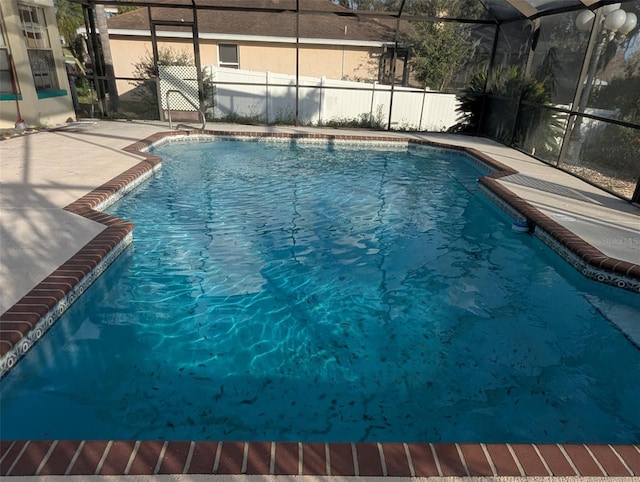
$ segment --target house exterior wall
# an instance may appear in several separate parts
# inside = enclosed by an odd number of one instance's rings
[[[299,54],[299,74],[312,77],[324,77],[337,80],[357,80],[370,81],[377,80],[378,58],[382,50],[362,47],[331,45],[315,45],[301,44]],[[267,44],[252,43],[240,45],[240,68],[245,70],[268,71],[289,74],[295,74],[296,57],[295,50],[295,45],[279,44],[275,43]]]
[[[110,35],[110,45],[116,78],[136,78],[135,65],[139,63],[146,58],[152,58],[152,45],[150,39],[145,37],[121,36]],[[176,53],[183,52],[192,57],[194,56],[193,43],[188,39],[162,39],[157,42],[159,50],[171,48]],[[201,42],[200,46],[201,64],[206,65],[217,64],[217,44]],[[132,95],[136,85],[131,80],[117,80],[116,84],[119,95],[126,100],[128,95]]]
[[[69,118],[76,119],[74,111],[59,33],[57,28],[53,4],[53,0],[1,0],[0,5],[0,13],[4,29],[8,51],[13,57],[19,89],[18,101],[20,110],[20,114],[26,125],[36,127],[60,125],[66,122]],[[51,46],[59,89],[38,92],[35,87],[27,48],[24,37],[18,8],[19,4],[24,5],[42,7],[44,15]],[[16,106],[16,96],[12,94],[1,94],[0,99],[0,128],[13,128],[18,120],[18,112]]]
[[[325,77],[331,79],[372,81],[377,80],[378,66],[378,57],[383,49],[372,47],[321,45],[305,44],[300,44],[299,61],[299,74],[312,77]],[[244,41],[200,39],[201,66],[218,65],[218,43],[234,43],[238,45],[239,68],[244,70],[296,74],[296,53],[295,44],[280,42],[250,42]],[[110,41],[116,77],[134,77],[134,65],[143,58],[151,55],[152,47],[150,38],[141,36],[122,36],[111,33]],[[192,55],[193,47],[190,39],[158,39],[158,49],[170,47],[175,51],[184,51]],[[119,80],[118,89],[120,95],[125,95],[134,88],[130,81]]]

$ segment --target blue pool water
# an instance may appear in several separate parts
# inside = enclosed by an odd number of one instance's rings
[[[111,213],[136,223],[133,243],[1,383],[1,436],[5,439],[172,439],[205,440],[575,442],[640,442],[640,352],[611,322],[615,318],[640,319],[640,296],[586,280],[535,238],[511,231],[511,220],[478,192],[479,169],[459,155],[428,150],[392,151],[221,141],[213,143],[163,145],[154,152],[165,159],[162,172],[112,208]]]

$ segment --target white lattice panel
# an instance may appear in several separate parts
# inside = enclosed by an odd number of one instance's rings
[[[160,90],[162,106],[163,111],[168,109],[166,95],[168,90],[176,90],[180,91],[196,105],[199,105],[197,71],[195,66],[177,66],[159,65]],[[170,104],[172,110],[187,111],[195,111],[196,109],[191,105],[179,94],[170,94]]]

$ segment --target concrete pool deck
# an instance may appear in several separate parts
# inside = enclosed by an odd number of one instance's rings
[[[106,198],[103,191],[122,189],[135,174],[122,176],[146,161],[145,172],[153,171],[154,161],[127,147],[169,129],[166,123],[98,121],[95,125],[29,134],[0,142],[0,314],[0,357],[24,340],[25,328],[35,326],[35,317],[44,317],[72,285],[99,265],[108,252],[130,240],[131,225],[90,210]],[[640,208],[521,153],[485,139],[439,134],[410,134],[332,129],[278,128],[208,124],[210,130],[233,132],[414,139],[472,148],[505,167],[499,176],[488,179],[486,186],[497,198],[554,234],[553,239],[542,239],[560,251],[562,256],[583,272],[603,266],[604,273],[590,273],[594,277],[615,273],[614,283],[640,283]],[[280,453],[290,453],[287,475],[305,474],[307,448],[315,455],[312,460],[327,468],[323,475],[487,476],[616,476],[631,477],[640,475],[640,448],[636,445],[551,445],[417,444],[330,444],[312,449],[306,444],[224,443],[219,450],[235,450],[228,460],[236,474],[247,472],[247,466],[266,467],[260,474],[271,474]],[[120,473],[100,471],[96,473],[126,474],[133,467],[138,469],[142,453],[148,462],[140,467],[143,474],[156,473],[170,454],[183,464],[171,474],[183,473],[196,459],[200,443],[187,447],[177,444],[106,442],[101,447],[72,441],[1,441],[0,446],[0,475],[71,474],[81,463],[88,464],[97,456],[96,465],[81,474],[93,474],[100,468],[121,466]],[[337,459],[348,467],[329,471]],[[412,450],[423,453],[423,457],[412,457]],[[226,460],[223,451],[216,460]]]

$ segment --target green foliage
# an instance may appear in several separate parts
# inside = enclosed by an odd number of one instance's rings
[[[470,80],[469,85],[462,93],[458,94],[457,98],[459,105],[456,111],[458,114],[458,122],[453,126],[449,128],[448,132],[456,132],[477,133],[480,127],[485,100],[485,88],[487,80],[487,71],[482,71],[473,75]]]
[[[120,5],[117,7],[118,13],[119,14],[127,13],[133,11],[134,11],[140,8],[139,6],[128,6]]]
[[[78,28],[84,26],[84,18],[81,4],[73,2],[70,0],[55,0],[54,4],[56,16],[56,23],[60,34],[64,39],[66,45],[71,51],[75,58],[82,60],[82,43],[81,39],[76,33]]]
[[[442,21],[438,19],[475,18],[483,18],[486,12],[480,0],[415,0],[404,2],[400,0],[332,0],[337,4],[350,9],[366,11],[390,11],[397,12],[404,3],[403,18],[420,17],[403,24],[400,38],[401,44],[410,48],[411,68],[415,77],[422,86],[437,90],[444,90],[463,65],[473,60],[476,44],[471,38],[471,31],[466,25],[456,22]]]
[[[613,177],[634,182],[640,177],[640,129],[629,128],[612,124],[608,124],[597,134],[587,137],[581,155],[581,161],[586,165]]]
[[[295,114],[289,109],[284,109],[276,113],[273,120],[267,122],[264,116],[259,114],[247,115],[243,115],[233,112],[229,112],[223,116],[217,117],[208,116],[206,120],[238,124],[253,125],[295,125]],[[335,118],[318,124],[318,126],[336,128],[362,128],[378,130],[384,130],[384,125],[382,107],[380,104],[375,115],[364,113],[352,118]],[[302,125],[313,125],[312,123]]]
[[[157,74],[152,53],[147,51],[138,61],[133,64],[134,70],[134,77],[140,80],[130,81],[136,88],[134,94],[139,97],[141,102],[153,105],[157,110],[157,86],[154,80]],[[195,64],[193,58],[188,52],[181,50],[175,50],[171,48],[160,48],[158,52],[158,65],[181,66],[190,66]],[[203,76],[204,98],[209,98],[213,87],[212,83],[203,70]]]
[[[507,102],[500,100],[492,103],[490,114],[496,121],[494,129],[494,136],[500,141],[508,145],[518,146],[544,157],[550,156],[558,151],[562,129],[559,124],[557,114],[550,110],[539,107],[548,104],[550,100],[550,95],[543,82],[538,81],[532,77],[524,75],[518,67],[498,68],[493,69],[491,78],[489,82],[488,91],[493,96],[506,98]]]
[[[362,113],[358,116],[353,118],[336,118],[323,122],[322,126],[336,128],[362,128],[378,130],[383,128],[382,124],[379,121],[372,119],[368,113]]]
[[[459,68],[469,57],[471,53],[468,39],[458,25],[448,23],[418,22],[413,24],[411,33],[404,40],[411,45],[412,60],[411,65],[415,76],[422,86],[437,90],[443,90],[453,77]]]
[[[171,48],[160,48],[158,51],[158,65],[186,66],[194,64],[193,58],[187,51],[177,51]],[[133,64],[134,68],[134,76],[141,79],[150,79],[156,76],[157,72],[155,68],[153,56],[152,52],[146,51],[140,59]]]
[[[473,76],[467,89],[457,97],[461,105],[457,108],[459,122],[448,131],[453,132],[478,132],[480,128],[486,133],[506,144],[518,146],[544,157],[557,154],[562,133],[562,127],[556,113],[541,106],[548,104],[550,97],[545,84],[529,76],[525,76],[518,67],[498,67],[493,70],[489,80],[485,72],[479,72]],[[484,84],[487,83],[486,94],[484,92]]]
[[[466,63],[472,59],[476,46],[471,37],[471,31],[462,23],[430,20],[412,20],[401,36],[403,43],[409,45],[411,50],[411,65],[415,76],[422,86],[437,90],[443,90],[450,82],[458,70]],[[411,15],[438,18],[480,18],[484,12],[480,2],[473,0],[418,0],[408,4],[406,14]]]
[[[337,128],[362,128],[378,130],[384,129],[384,121],[383,106],[378,104],[375,114],[366,113],[362,113],[353,118],[336,118],[323,122],[321,126]]]
[[[218,117],[214,117],[210,115],[207,115],[207,121],[215,121],[233,124],[252,125],[264,125],[265,123],[264,118],[260,116],[251,116],[241,115],[234,112],[231,112],[223,116]]]
[[[596,108],[609,109],[619,109],[621,118],[629,122],[640,123],[640,75],[623,78],[619,77],[612,80],[608,85],[601,87],[597,93],[593,96],[592,106]]]

